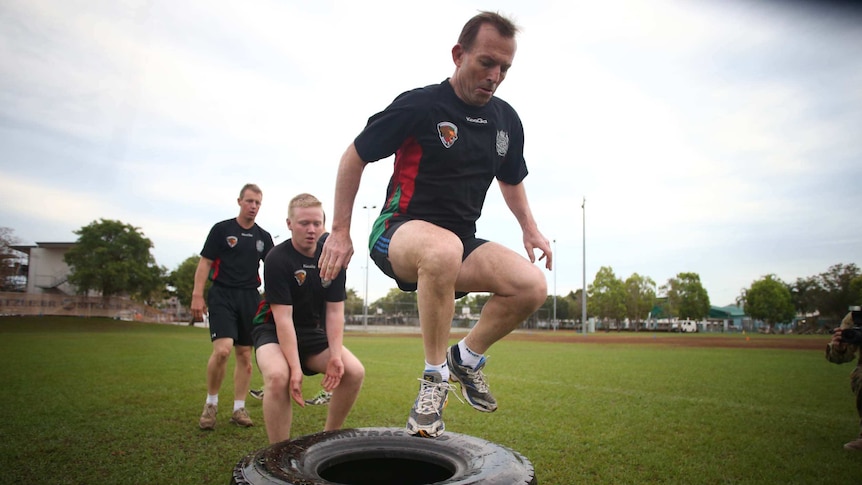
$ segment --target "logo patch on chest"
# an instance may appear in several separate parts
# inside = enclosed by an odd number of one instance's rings
[[[306,270],[302,269],[294,272],[294,276],[299,286],[302,286],[306,280],[307,274]]]
[[[449,148],[457,141],[458,137],[458,129],[456,125],[450,122],[441,122],[437,124],[437,129],[439,137],[445,148]]]
[[[235,236],[227,236],[226,239],[227,244],[232,248],[236,246],[238,242],[238,238]]]

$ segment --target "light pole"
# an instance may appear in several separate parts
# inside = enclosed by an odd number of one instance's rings
[[[369,276],[370,250],[366,241],[365,245],[367,250],[366,253],[365,280],[365,293],[364,298],[363,321],[363,327],[367,332],[368,318],[368,296]],[[368,206],[367,205],[362,208],[366,210],[367,218],[367,225],[366,227],[369,238],[370,236],[370,222],[371,210],[376,209],[376,205]]]
[[[553,241],[553,266],[552,268],[554,277],[553,304],[553,312],[552,327],[555,331],[557,327],[557,259],[556,242],[556,238]]]
[[[586,283],[586,264],[585,253],[586,255],[585,246],[585,196],[582,203],[582,222],[583,244],[582,278],[582,321],[583,333],[587,334],[586,320],[587,316],[586,305],[587,292]]]

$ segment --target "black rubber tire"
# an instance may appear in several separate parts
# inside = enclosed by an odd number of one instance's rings
[[[381,428],[349,429],[312,434],[290,441],[281,442],[245,456],[234,468],[231,484],[242,485],[327,485],[331,484],[354,485],[468,485],[475,484],[530,485],[537,484],[533,466],[524,456],[510,449],[479,438],[446,431],[438,438],[422,438],[408,435],[403,428]]]

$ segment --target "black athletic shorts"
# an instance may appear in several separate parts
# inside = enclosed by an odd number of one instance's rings
[[[416,291],[417,287],[417,283],[413,282],[407,282],[400,279],[395,275],[388,257],[389,244],[392,236],[399,227],[407,221],[401,221],[390,226],[375,242],[372,246],[370,256],[377,266],[388,276],[396,281],[398,287],[403,291]],[[476,248],[489,241],[474,236],[460,239],[464,247],[462,258],[462,263]],[[455,291],[455,299],[459,299],[470,293],[468,292],[459,292]]]
[[[297,328],[298,351],[301,367],[304,375],[309,376],[318,374],[319,373],[307,368],[305,364],[307,359],[324,351],[329,347],[327,337],[324,330],[320,329],[309,329]],[[255,349],[259,349],[263,345],[271,343],[279,344],[275,323],[263,323],[254,327],[252,334]]]
[[[212,341],[221,338],[232,338],[235,345],[252,346],[251,330],[261,296],[256,288],[234,288],[213,284],[209,291],[208,298],[208,305],[210,336]]]

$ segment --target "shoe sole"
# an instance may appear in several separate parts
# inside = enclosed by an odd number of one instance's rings
[[[253,423],[247,424],[243,424],[233,419],[231,419],[230,422],[231,423],[236,425],[240,427],[246,427],[244,428],[253,427]]]

